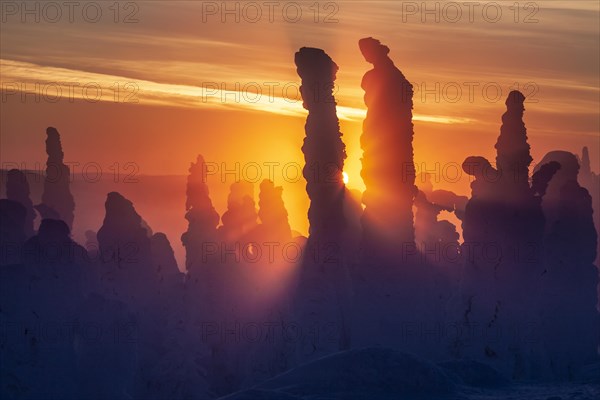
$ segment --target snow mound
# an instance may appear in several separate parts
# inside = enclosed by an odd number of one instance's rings
[[[438,365],[448,372],[450,376],[456,377],[456,380],[463,383],[468,386],[489,388],[494,387],[502,387],[510,385],[510,380],[493,368],[485,364],[471,360],[453,360],[440,363]]]
[[[252,389],[234,394],[225,398],[229,400],[262,399],[266,400],[277,399],[356,399],[397,399],[410,394],[411,399],[429,398],[443,399],[456,394],[456,385],[450,376],[441,368],[432,363],[409,354],[389,349],[377,348],[367,348],[346,351],[333,354],[303,365],[258,385]]]
[[[301,400],[304,398],[292,395],[276,390],[249,389],[242,392],[236,393],[235,395],[222,398],[223,400],[227,399],[244,400]]]

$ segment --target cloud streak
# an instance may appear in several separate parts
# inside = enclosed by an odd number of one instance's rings
[[[152,81],[64,68],[45,66],[13,60],[0,59],[2,96],[4,101],[10,96],[21,96],[34,95],[38,101],[46,102],[84,100],[90,102],[116,102],[192,108],[235,109],[248,111],[272,113],[288,116],[305,117],[306,112],[298,95],[298,84],[294,82],[253,82],[242,85],[235,85],[231,90],[224,83],[208,82],[201,86],[161,83]],[[441,115],[422,115],[416,114],[413,118],[417,121],[445,124],[463,124],[475,122],[469,118],[450,117]],[[358,122],[366,116],[366,109],[340,105],[337,108],[339,119]]]

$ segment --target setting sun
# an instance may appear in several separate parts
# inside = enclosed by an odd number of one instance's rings
[[[347,173],[346,172],[342,172],[343,177],[343,181],[346,186],[349,182],[349,177]]]

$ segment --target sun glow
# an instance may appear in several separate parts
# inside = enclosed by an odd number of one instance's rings
[[[349,177],[347,173],[346,172],[342,172],[343,180],[344,184],[346,184],[346,186],[349,182]]]

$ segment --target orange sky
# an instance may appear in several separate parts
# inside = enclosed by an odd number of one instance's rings
[[[0,160],[4,163],[45,163],[44,134],[47,125],[60,129],[67,162],[97,163],[105,170],[116,163],[135,162],[141,175],[183,175],[199,152],[209,161],[232,168],[258,162],[264,179],[269,170],[265,163],[302,164],[301,147],[305,114],[297,95],[298,79],[293,61],[294,54],[301,46],[322,47],[339,66],[336,96],[348,155],[347,168],[351,188],[361,188],[359,135],[365,110],[360,83],[362,76],[370,67],[359,54],[358,39],[373,35],[391,48],[390,56],[415,87],[415,163],[450,177],[433,184],[467,194],[468,180],[453,181],[453,168],[470,155],[484,155],[492,161],[507,92],[518,87],[528,96],[525,118],[534,161],[553,148],[578,152],[588,144],[594,169],[600,170],[599,5],[597,1],[568,1],[518,2],[518,14],[513,2],[474,2],[472,11],[461,2],[449,6],[427,1],[428,13],[422,8],[425,2],[367,1],[318,2],[275,2],[271,23],[268,8],[261,6],[262,15],[254,24],[256,2],[229,3],[233,13],[223,15],[222,2],[146,1],[122,3],[117,16],[110,2],[96,2],[103,12],[97,23],[89,22],[95,11],[74,9],[71,22],[66,8],[59,19],[55,10],[41,8],[30,15],[3,5],[0,44],[2,100]],[[284,198],[290,211],[293,227],[306,233],[304,180],[285,181],[281,169],[275,168],[275,183],[284,186]],[[210,180],[212,192],[225,193],[234,176],[221,180],[216,176]],[[19,95],[18,90],[37,91],[40,97]],[[302,16],[293,23],[297,4],[302,5]],[[54,103],[57,83],[62,89],[62,96]],[[422,97],[423,87],[431,91]]]

